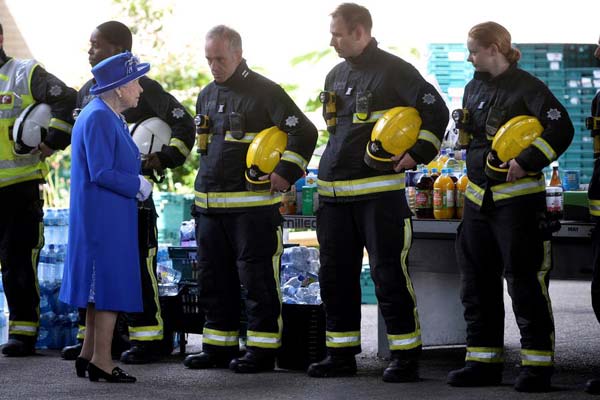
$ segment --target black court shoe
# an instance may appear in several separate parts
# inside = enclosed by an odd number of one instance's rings
[[[88,366],[88,370],[89,380],[93,382],[99,381],[99,379],[103,379],[108,382],[115,383],[132,383],[136,382],[136,378],[128,374],[124,371],[118,367],[113,368],[112,373],[108,373],[99,368],[90,362]]]
[[[76,373],[78,377],[85,378],[86,376],[86,372],[88,368],[89,362],[90,361],[86,359],[81,357],[77,357],[75,361],[75,365]]]

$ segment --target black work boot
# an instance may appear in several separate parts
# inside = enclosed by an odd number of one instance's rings
[[[217,352],[207,352],[203,351],[203,352],[197,354],[193,354],[188,356],[184,359],[183,364],[187,367],[191,369],[198,369],[221,368],[228,368],[230,361],[238,355],[234,353],[225,352],[221,353]]]
[[[82,347],[82,342],[78,342],[77,344],[63,347],[61,351],[61,357],[66,360],[76,360],[79,355],[80,355]]]
[[[35,354],[35,338],[24,338],[21,336],[17,337],[13,337],[9,338],[8,342],[3,346],[2,351],[3,354],[8,357],[22,357],[29,356]]]
[[[248,350],[243,357],[232,359],[228,368],[237,373],[252,373],[265,372],[274,370],[275,362],[275,357],[273,353]]]
[[[132,342],[133,346],[129,349],[123,352],[120,357],[120,361],[126,364],[145,364],[155,362],[160,360],[162,355],[160,352],[160,341],[152,341],[148,342]]]
[[[457,387],[470,387],[493,386],[497,386],[501,384],[502,380],[502,374],[503,364],[497,363],[486,363],[467,361],[464,368],[452,371],[448,375],[447,380],[447,384]]]
[[[329,355],[323,360],[317,363],[314,363],[309,366],[307,372],[308,376],[313,377],[343,377],[354,376],[357,371],[356,361],[354,355],[335,356]]]
[[[388,366],[383,373],[383,381],[388,382],[393,382],[397,383],[404,382],[415,382],[419,381],[419,365],[417,360],[393,358]]]
[[[547,392],[551,391],[551,377],[553,373],[553,367],[522,366],[514,386],[515,390],[521,392]]]
[[[587,381],[584,390],[587,393],[595,395],[599,395],[600,393],[600,379],[596,378]]]

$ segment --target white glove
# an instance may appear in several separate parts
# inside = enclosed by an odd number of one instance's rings
[[[152,192],[152,184],[141,175],[137,176],[139,177],[140,184],[138,192],[136,196],[137,200],[141,201],[145,201],[150,195]]]

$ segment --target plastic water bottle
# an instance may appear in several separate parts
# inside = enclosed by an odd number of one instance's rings
[[[61,245],[66,245],[68,241],[68,227],[69,213],[68,209],[58,209],[57,215],[56,234],[57,232],[56,239],[56,243],[54,244]]]
[[[55,274],[56,281],[59,285],[61,281],[62,283],[62,279],[64,271],[64,265],[66,253],[66,248],[65,244],[61,244],[57,246],[56,251],[54,270]]]
[[[451,174],[457,178],[461,175],[461,166],[458,160],[456,160],[454,152],[449,152],[448,154],[448,158],[445,163],[444,167],[448,169],[450,169],[450,174]]]
[[[4,314],[4,312],[6,305],[6,300],[3,285],[2,278],[2,274],[0,271],[0,314]]]

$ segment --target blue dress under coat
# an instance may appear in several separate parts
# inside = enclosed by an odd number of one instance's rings
[[[141,165],[138,149],[132,139],[124,121],[99,98],[95,98],[80,113],[73,128],[70,200],[69,239],[63,280],[59,299],[64,302],[80,308],[87,307],[93,270],[95,270],[95,306],[97,310],[141,312],[143,308],[142,302],[140,268],[138,250],[138,223],[136,195],[140,187],[138,175]]]

